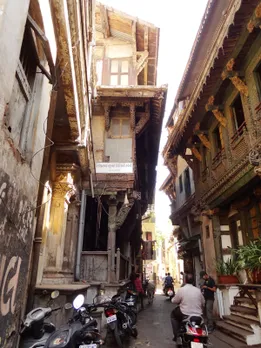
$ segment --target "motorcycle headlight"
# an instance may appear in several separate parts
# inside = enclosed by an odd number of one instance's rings
[[[45,347],[52,348],[63,348],[67,345],[69,338],[69,330],[65,330],[61,331],[58,331],[51,335],[47,341]]]
[[[168,296],[173,296],[173,292],[174,291],[170,290],[167,292]]]

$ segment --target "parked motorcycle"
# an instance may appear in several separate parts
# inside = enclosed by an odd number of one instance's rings
[[[93,308],[89,308],[88,305],[84,305],[84,295],[78,295],[73,302],[73,306],[76,311],[73,316],[73,318],[69,320],[68,324],[55,331],[48,339],[44,347],[47,348],[96,348],[100,347],[103,343],[101,336],[97,327],[97,321],[91,317],[91,311],[96,310]]]
[[[51,323],[44,321],[54,312],[61,309],[61,307],[52,308],[50,307],[38,307],[29,312],[26,317],[22,322],[20,333],[21,337],[20,348],[29,348],[44,347],[46,342],[49,337],[55,330],[55,326]],[[59,295],[59,291],[55,291],[51,293],[51,300],[56,299]]]
[[[123,343],[126,338],[131,336],[135,338],[137,337],[138,333],[136,326],[135,327],[137,317],[135,312],[128,306],[128,304],[119,297],[114,297],[112,300],[101,303],[97,306],[104,307],[104,311],[107,321],[108,328],[110,332],[112,332],[115,338],[118,347],[123,348]]]
[[[131,289],[127,288],[127,292],[126,294],[125,301],[127,304],[132,310],[134,312],[137,314],[137,306],[138,296],[137,292]]]
[[[194,316],[187,316],[182,322],[179,334],[178,335],[177,342],[177,346],[181,348],[206,348],[208,345],[208,331],[206,326],[202,317]]]

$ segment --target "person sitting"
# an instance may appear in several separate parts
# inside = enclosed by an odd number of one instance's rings
[[[164,292],[165,294],[165,289],[168,288],[172,288],[174,291],[174,284],[173,286],[174,281],[170,274],[171,273],[168,273],[165,279],[164,286]]]
[[[202,316],[205,303],[205,300],[201,292],[201,290],[193,286],[194,282],[194,278],[192,274],[186,274],[186,283],[183,287],[179,289],[176,295],[171,301],[178,306],[171,312],[171,321],[173,332],[174,338],[173,336],[173,341],[177,341],[177,337],[180,327],[180,325],[185,316]]]

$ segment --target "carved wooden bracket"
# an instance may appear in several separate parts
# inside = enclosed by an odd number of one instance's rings
[[[192,146],[191,150],[194,156],[201,162],[202,161],[202,157],[200,153],[196,147],[194,146]]]
[[[136,71],[137,75],[143,70],[145,66],[148,62],[148,55],[149,57],[148,51],[144,51],[142,52],[137,52],[137,55],[139,55],[139,59],[137,60],[136,67]]]
[[[239,92],[246,96],[248,96],[248,88],[247,86],[238,75],[239,75],[239,72],[238,71],[234,71],[235,59],[234,58],[230,59],[226,66],[226,68],[223,72],[221,76],[224,81],[228,77]]]
[[[107,104],[105,104],[104,107],[105,124],[105,130],[108,131],[109,131],[110,127],[110,114],[111,106]]]
[[[150,116],[149,112],[147,113],[146,113],[144,117],[141,117],[136,126],[136,135],[140,135],[144,129],[150,118]]]
[[[177,156],[173,156],[175,157],[169,158],[167,160],[167,165],[171,172],[174,177],[176,177],[177,173]]]
[[[259,3],[259,4],[256,8],[253,16],[250,20],[247,25],[247,30],[251,33],[253,32],[254,28],[261,28],[261,3]]]
[[[130,199],[132,200],[129,200],[129,204],[125,205],[125,204],[122,205],[118,213],[117,212],[116,221],[116,230],[120,229],[120,228],[123,224],[127,217],[134,204],[134,199]]]
[[[131,103],[130,106],[130,122],[131,130],[134,130],[135,129],[136,121],[135,115],[136,113],[136,108],[134,103]]]
[[[198,122],[194,128],[194,134],[196,134],[201,141],[204,146],[209,149],[211,149],[211,144],[207,137],[204,133],[204,131],[200,130],[200,123]]]
[[[211,111],[215,117],[220,123],[223,127],[226,127],[227,123],[227,121],[225,117],[221,111],[220,110],[220,106],[218,106],[214,105],[214,96],[212,96],[208,99],[208,103],[205,107],[206,111]]]

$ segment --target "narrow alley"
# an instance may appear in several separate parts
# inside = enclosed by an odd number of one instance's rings
[[[146,309],[139,314],[138,321],[138,329],[139,335],[137,339],[132,341],[129,345],[129,348],[139,348],[143,347],[158,348],[175,348],[176,346],[172,339],[172,333],[170,319],[170,314],[174,305],[172,304],[158,290],[158,293],[155,297],[153,304],[150,306],[146,306]],[[218,331],[214,331],[214,333],[210,335],[210,347],[217,348],[244,348],[246,347],[242,342],[242,345],[237,341]],[[114,347],[113,344],[107,347]]]

